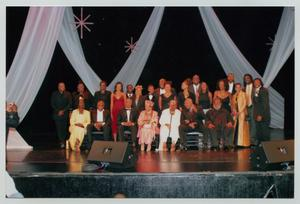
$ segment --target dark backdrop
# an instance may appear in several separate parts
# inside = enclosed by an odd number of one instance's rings
[[[200,75],[201,79],[207,82],[213,92],[218,79],[226,77],[224,72],[211,45],[198,9],[194,7],[166,7],[158,34],[146,65],[138,82],[145,86],[150,83],[157,83],[159,78],[164,77],[173,81],[175,87],[178,91],[182,80],[196,73]],[[126,40],[130,40],[131,35],[137,41],[151,14],[153,7],[137,7],[133,8],[127,7],[118,8],[100,7],[84,7],[84,16],[92,14],[88,20],[95,23],[90,26],[91,32],[84,31],[84,37],[81,41],[86,58],[88,62],[100,78],[110,82],[120,69],[130,54],[125,52],[124,46]],[[283,9],[282,7],[216,7],[214,9],[225,28],[238,47],[252,65],[263,75],[270,52],[270,47],[265,44],[269,42],[268,37],[274,39]],[[56,139],[54,125],[51,116],[50,97],[52,92],[56,89],[58,81],[62,80],[66,82],[67,89],[74,91],[79,78],[64,55],[59,45],[57,44],[48,72],[36,98],[28,113],[18,129],[27,142],[34,145]],[[288,139],[294,137],[294,51],[274,81],[272,85],[285,99],[285,131]],[[28,11],[28,7],[7,7],[6,42],[6,67],[8,72],[20,40]],[[73,7],[75,15],[80,15],[80,7]]]

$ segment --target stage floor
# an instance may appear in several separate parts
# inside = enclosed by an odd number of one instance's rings
[[[134,172],[141,173],[153,173],[166,172],[170,173],[187,172],[213,172],[228,171],[232,172],[251,171],[252,169],[249,159],[251,149],[240,149],[233,152],[229,151],[225,152],[225,151],[195,151],[169,152],[138,152],[138,160],[137,160]],[[11,173],[34,173],[41,172],[78,173],[82,172],[82,166],[87,163],[87,152],[74,152],[67,150],[59,150],[56,149],[52,150],[20,151],[7,151],[7,170]]]

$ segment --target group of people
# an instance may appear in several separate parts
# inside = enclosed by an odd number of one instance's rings
[[[104,80],[100,82],[100,90],[91,95],[82,82],[78,82],[77,89],[73,94],[67,91],[63,82],[58,82],[58,90],[52,94],[51,103],[53,110],[53,116],[56,126],[57,134],[61,143],[61,148],[65,148],[68,126],[70,134],[67,143],[72,150],[79,151],[85,136],[88,142],[87,149],[91,148],[93,141],[92,131],[102,131],[104,140],[125,141],[125,130],[130,131],[133,146],[140,144],[140,151],[151,151],[151,144],[155,138],[159,137],[159,151],[167,151],[167,141],[171,143],[171,152],[176,150],[176,143],[180,143],[180,149],[186,149],[186,135],[190,132],[201,132],[203,135],[204,149],[222,149],[227,148],[234,149],[239,146],[244,147],[254,146],[263,141],[269,140],[269,132],[270,114],[268,90],[264,87],[260,78],[253,79],[250,74],[244,74],[244,84],[234,82],[234,73],[229,73],[226,79],[218,80],[215,93],[211,92],[206,82],[200,81],[200,77],[196,74],[190,79],[185,79],[181,85],[182,92],[177,93],[170,82],[163,78],[159,80],[159,87],[155,89],[153,84],[147,85],[147,93],[143,96],[143,85],[134,86],[128,83],[125,93],[122,82],[116,82],[113,93],[107,90],[107,84]]]

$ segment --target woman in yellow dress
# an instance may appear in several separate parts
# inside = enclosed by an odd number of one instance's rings
[[[234,117],[234,129],[235,127],[234,135],[237,147],[238,146],[246,147],[250,146],[249,125],[247,120],[246,122],[247,108],[247,102],[246,95],[244,91],[242,91],[241,84],[236,82],[235,87],[236,93],[233,95],[232,100],[232,105],[231,105],[233,117]]]
[[[71,114],[69,131],[70,133],[69,143],[72,150],[76,151],[80,151],[80,147],[84,138],[84,136],[86,133],[86,128],[89,123],[90,125],[90,112],[84,109],[84,99],[81,97],[79,98],[78,109],[73,110],[72,114]]]

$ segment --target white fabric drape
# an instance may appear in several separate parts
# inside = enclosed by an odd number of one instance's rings
[[[277,75],[278,73],[285,63],[294,49],[294,37],[295,33],[294,24],[294,8],[292,7],[286,7],[283,12],[278,29],[276,35],[273,45],[271,54],[268,61],[263,77],[264,85],[267,87],[269,87]]]
[[[261,77],[247,60],[242,54],[231,39],[219,20],[215,13],[211,7],[198,7],[205,26],[207,32],[212,45],[217,56],[225,72],[227,73],[231,72],[235,74],[236,81],[243,82],[243,75],[247,73],[251,74],[254,78],[257,77]],[[271,87],[269,87],[270,104],[271,114],[271,122],[270,127],[277,128],[284,129],[284,98],[275,90]]]
[[[139,39],[133,52],[132,52],[124,65],[112,82],[109,84],[108,89],[112,91],[116,82],[120,81],[124,84],[132,84],[134,87],[138,81],[146,63],[148,58],[157,34],[161,21],[164,11],[164,7],[155,7]]]
[[[18,112],[21,122],[29,110],[38,92],[47,72],[53,54],[60,30],[64,12],[64,7],[31,7],[29,10],[25,25],[19,45],[6,79],[6,100],[9,102],[15,102],[18,107]],[[32,146],[29,146],[18,133],[17,131],[9,131],[7,149],[32,149]]]
[[[71,7],[66,7],[63,21],[58,41],[62,49],[70,63],[86,86],[93,95],[99,88],[100,79],[87,62],[84,55],[81,44],[75,24],[73,11]]]
[[[17,104],[20,121],[22,121],[32,104],[37,94],[47,72],[55,47],[61,27],[64,11],[64,7],[30,7],[26,22],[18,48],[6,79],[6,100],[9,102],[14,102]]]

